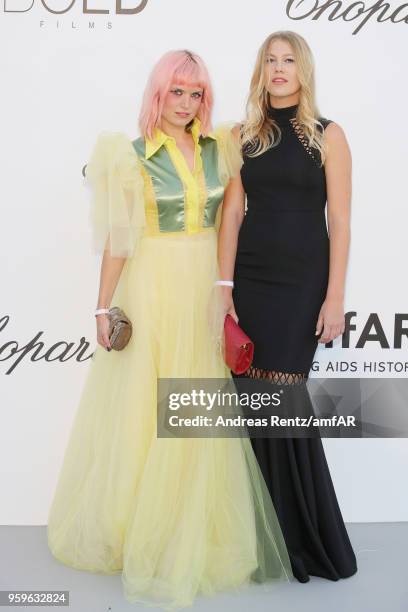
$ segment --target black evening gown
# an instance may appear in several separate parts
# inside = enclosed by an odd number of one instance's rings
[[[320,153],[309,145],[296,119],[297,105],[279,109],[270,107],[268,112],[281,128],[281,139],[278,144],[256,158],[245,155],[241,175],[247,198],[247,210],[239,233],[234,281],[233,299],[240,325],[254,342],[255,350],[252,368],[244,375],[280,384],[296,384],[307,380],[317,346],[315,331],[318,315],[326,295],[329,267],[329,239],[325,220],[326,192],[325,169],[320,164]],[[336,580],[350,576],[357,571],[356,559],[340,511],[320,437],[308,438],[252,438],[251,442],[272,497],[288,549],[294,576],[301,582],[308,582],[310,575]],[[324,130],[330,120],[320,118]]]

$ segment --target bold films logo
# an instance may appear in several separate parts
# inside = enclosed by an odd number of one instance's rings
[[[82,13],[88,15],[103,14],[132,15],[137,14],[144,10],[148,3],[148,0],[114,0],[110,3],[114,5],[112,9],[104,8],[100,5],[107,4],[101,0],[66,0],[65,2],[62,0],[4,0],[4,12],[9,13],[26,13],[37,7],[41,7],[47,12],[56,15],[62,15],[67,13],[80,5],[82,9]]]
[[[113,18],[117,16],[134,16],[140,14],[148,4],[149,0],[4,0],[4,10],[6,14],[18,16],[22,18],[33,16],[40,19],[39,28],[53,27],[58,30],[64,28],[69,28],[73,30],[84,27],[93,30],[97,27],[104,27],[110,31],[113,27]]]

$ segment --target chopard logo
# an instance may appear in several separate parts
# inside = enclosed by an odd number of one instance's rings
[[[341,0],[329,0],[325,1],[313,0],[289,0],[286,7],[286,13],[289,18],[293,20],[299,20],[310,18],[313,20],[317,20],[324,15],[331,21],[341,20],[347,22],[351,22],[358,23],[357,27],[353,30],[352,34],[357,34],[367,23],[371,19],[375,18],[377,22],[382,23],[388,21],[394,23],[408,23],[408,3],[404,3],[394,8],[387,2],[379,0],[371,4],[362,1],[350,2],[344,2]]]
[[[23,359],[26,358],[34,362],[42,360],[49,362],[55,361],[64,362],[74,358],[77,361],[81,362],[92,358],[93,353],[85,355],[91,344],[82,336],[76,347],[75,342],[58,341],[45,348],[45,343],[39,340],[43,334],[43,331],[39,331],[25,344],[20,346],[17,340],[10,340],[0,345],[0,361],[11,361],[10,367],[4,374],[11,374]],[[6,315],[0,318],[0,332],[4,330],[9,321],[10,317]]]
[[[122,4],[124,0],[110,0],[114,6],[113,10],[97,8],[98,0],[92,0],[92,7],[89,8],[90,0],[67,0],[63,2],[60,0],[4,0],[4,13],[25,13],[30,11],[35,5],[40,5],[49,13],[60,15],[67,13],[76,5],[82,4],[82,14],[106,14],[115,13],[118,15],[133,15],[139,13],[144,10],[148,3],[148,0],[134,0],[134,6],[129,8],[123,8]]]

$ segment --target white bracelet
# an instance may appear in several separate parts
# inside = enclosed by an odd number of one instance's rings
[[[107,308],[102,308],[95,310],[95,316],[101,314],[107,314],[109,313],[109,309]]]
[[[215,285],[220,285],[225,286],[234,287],[234,283],[233,281],[225,280],[217,280],[216,282],[215,280]]]

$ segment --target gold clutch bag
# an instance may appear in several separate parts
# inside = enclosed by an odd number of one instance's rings
[[[108,319],[109,317],[109,339],[111,348],[115,350],[121,350],[125,348],[129,341],[132,334],[132,323],[121,308],[117,307],[113,307],[109,309]]]

